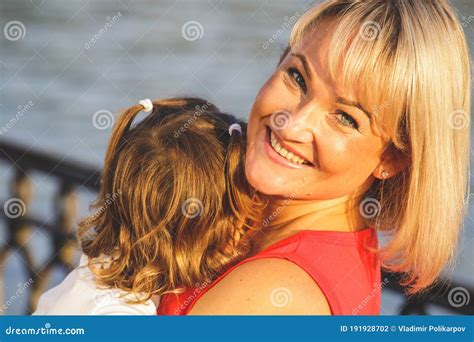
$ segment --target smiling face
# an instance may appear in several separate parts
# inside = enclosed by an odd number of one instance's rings
[[[396,172],[388,162],[383,162],[381,157],[386,145],[374,116],[359,105],[351,89],[341,89],[337,83],[332,81],[327,71],[326,62],[328,30],[314,30],[303,38],[302,42],[292,49],[282,61],[274,73],[261,88],[256,98],[250,114],[248,134],[248,147],[246,159],[246,174],[249,181],[256,189],[265,194],[302,199],[330,199],[350,194],[367,188],[374,181],[374,177],[381,178],[381,172],[385,170],[391,175]]]

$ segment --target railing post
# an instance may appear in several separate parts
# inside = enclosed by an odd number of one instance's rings
[[[68,272],[74,267],[74,257],[76,249],[76,241],[69,238],[77,222],[77,197],[74,186],[70,182],[62,181],[60,187],[55,197],[54,202],[54,210],[57,214],[55,221],[55,232],[53,235],[53,258],[44,269],[41,273],[42,276],[31,297],[30,307],[34,309],[36,305],[40,295],[44,292],[46,285],[54,266],[60,266]]]
[[[77,244],[75,240],[71,241],[68,236],[75,231],[78,217],[77,216],[77,201],[76,187],[70,183],[66,182],[62,182],[60,190],[55,200],[55,204],[58,215],[57,217],[56,224],[60,233],[59,236],[60,238],[56,247],[59,249],[59,262],[70,270],[74,267],[74,256]]]
[[[3,207],[3,213],[5,216],[7,227],[7,239],[6,244],[0,252],[0,277],[3,278],[5,261],[9,252],[17,249],[27,264],[28,286],[32,281],[34,285],[35,275],[31,255],[26,245],[31,234],[32,226],[25,221],[24,217],[27,213],[32,196],[32,191],[31,182],[26,171],[19,167],[16,167],[13,179],[11,183],[10,192],[10,198],[7,199]],[[5,302],[3,286],[3,282],[0,281],[2,285],[0,295],[2,306],[1,310],[3,314],[4,309],[3,305],[8,306],[10,301]],[[15,293],[15,301],[17,294],[19,293]],[[24,286],[22,285],[21,294]]]
[[[404,303],[400,309],[400,315],[427,315],[425,304],[420,298],[419,295],[415,295],[407,298],[405,303]]]

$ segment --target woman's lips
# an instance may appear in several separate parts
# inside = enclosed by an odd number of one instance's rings
[[[310,162],[306,160],[304,164],[293,162],[283,156],[275,150],[271,143],[270,138],[271,132],[271,128],[267,126],[266,131],[264,137],[264,148],[267,154],[272,161],[278,164],[289,168],[296,169],[311,168],[312,166]],[[306,164],[309,163],[310,165]]]

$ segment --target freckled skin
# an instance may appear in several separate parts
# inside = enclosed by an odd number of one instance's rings
[[[405,165],[393,162],[391,157],[384,153],[385,142],[378,131],[361,110],[351,106],[338,104],[338,96],[354,101],[350,89],[342,89],[330,82],[325,70],[325,36],[330,36],[329,31],[321,30],[308,35],[299,46],[305,49],[296,48],[291,52],[304,55],[310,70],[306,74],[301,58],[289,54],[263,86],[257,95],[249,117],[247,153],[245,163],[247,180],[261,193],[272,195],[266,214],[269,223],[253,236],[253,245],[255,253],[304,229],[338,231],[354,231],[366,228],[357,205],[347,209],[353,196],[362,193],[385,170],[392,176]],[[293,314],[330,315],[331,311],[324,294],[315,281],[300,267],[286,260],[273,258],[248,261],[237,267],[198,300],[190,314]],[[270,128],[277,140],[284,148],[309,162],[310,166],[292,164],[273,149],[269,143]],[[292,302],[283,308],[276,308],[268,299],[268,294],[277,287],[291,288]],[[289,113],[289,124],[276,127],[273,113]],[[350,115],[358,124],[355,130],[346,116],[343,124],[335,118],[342,118],[338,110]],[[296,69],[304,81],[304,87],[297,81],[290,69]]]
[[[325,69],[325,57],[327,50],[324,38],[328,33],[322,30],[307,34],[301,45],[291,51],[305,56],[309,66],[309,75],[305,73],[301,59],[289,53],[273,74],[260,89],[250,113],[248,131],[248,147],[246,159],[246,174],[250,183],[262,193],[298,199],[331,199],[350,194],[368,187],[383,169],[395,174],[391,164],[380,161],[385,144],[379,133],[372,130],[369,120],[363,111],[355,107],[336,103],[337,95],[353,100],[350,89],[342,90],[336,84],[332,84]],[[299,152],[315,165],[315,167],[294,169],[283,166],[270,159],[263,142],[271,125],[271,114],[280,110],[285,110],[291,113],[290,124],[279,130],[274,130],[287,145]],[[307,89],[306,94],[295,84],[288,81],[288,68],[296,68],[303,77]],[[337,118],[342,117],[333,112],[341,110],[349,114],[359,125],[359,131],[353,128],[336,124]]]

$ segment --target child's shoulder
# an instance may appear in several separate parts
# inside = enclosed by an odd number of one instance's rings
[[[151,299],[142,304],[129,304],[126,300],[132,299],[131,295],[121,290],[117,289],[102,288],[98,287],[94,280],[94,275],[88,267],[88,260],[87,256],[83,255],[80,260],[79,266],[70,273],[67,276],[61,283],[41,296],[39,300],[35,315],[152,315],[156,314],[156,308]]]

